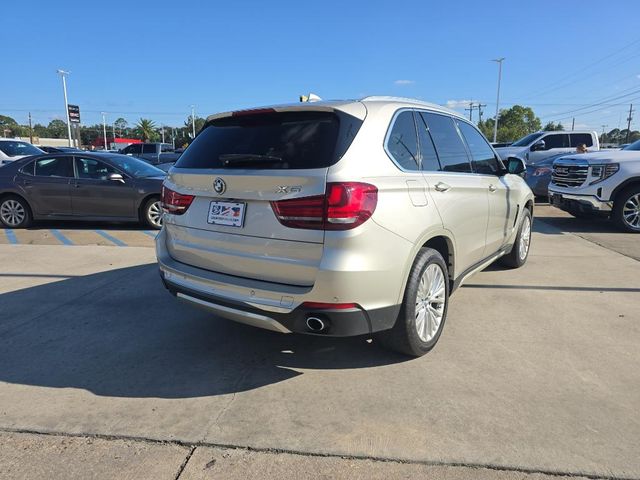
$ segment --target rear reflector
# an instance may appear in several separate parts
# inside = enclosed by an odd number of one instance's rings
[[[180,215],[186,212],[196,196],[191,195],[181,194],[168,188],[163,185],[162,190],[162,206],[165,212],[176,215]]]
[[[315,310],[339,310],[348,309],[359,308],[356,303],[334,303],[312,302],[305,302],[300,306],[303,308]]]
[[[377,205],[377,188],[370,184],[355,182],[341,182],[339,183],[328,183],[325,195],[312,196],[271,202],[272,207],[280,223],[288,227],[293,228],[323,230],[348,230],[359,226],[371,217]]]

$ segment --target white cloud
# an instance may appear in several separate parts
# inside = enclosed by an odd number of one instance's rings
[[[461,100],[449,100],[446,102],[446,106],[451,109],[455,109],[468,108],[471,102],[475,103],[476,104],[479,102],[475,100],[471,100],[463,99]]]
[[[416,83],[414,80],[401,80],[403,79],[394,81],[394,84],[400,86],[412,85]]]

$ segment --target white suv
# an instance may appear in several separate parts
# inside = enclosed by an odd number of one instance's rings
[[[551,182],[549,186],[549,199],[553,205],[578,217],[593,215],[609,217],[623,230],[633,233],[640,233],[640,140],[620,150],[603,150],[599,152],[564,156],[554,161]]]
[[[335,336],[376,334],[383,344],[410,355],[423,355],[436,344],[445,322],[449,295],[467,277],[501,257],[506,266],[519,267],[528,259],[534,198],[522,177],[508,172],[482,134],[459,114],[435,105],[412,100],[372,96],[362,100],[304,103],[224,113],[209,117],[204,128],[169,173],[163,188],[164,226],[156,241],[158,263],[165,286],[178,298],[232,320],[285,333],[293,332]],[[524,171],[524,162],[514,159],[508,167],[515,174]]]
[[[30,155],[38,155],[44,153],[44,152],[31,144],[27,142],[15,139],[4,138],[0,138],[0,166]]]

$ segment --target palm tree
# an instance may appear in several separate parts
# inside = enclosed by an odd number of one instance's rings
[[[152,120],[146,119],[141,118],[136,125],[136,133],[142,137],[143,142],[149,141],[154,135],[156,126]]]

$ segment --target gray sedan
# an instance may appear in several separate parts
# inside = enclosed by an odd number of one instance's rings
[[[7,228],[25,228],[34,220],[48,219],[53,220],[127,221],[141,222],[152,228],[160,229],[162,224],[161,189],[166,173],[141,160],[118,154],[93,154],[84,153],[63,153],[32,156],[15,161],[0,168],[0,223]]]

